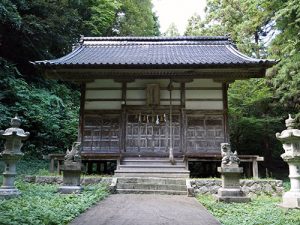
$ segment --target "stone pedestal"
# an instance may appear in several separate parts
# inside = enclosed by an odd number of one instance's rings
[[[218,190],[217,199],[217,200],[227,202],[249,202],[250,198],[245,195],[240,186],[240,175],[243,171],[243,168],[239,167],[232,168],[228,167],[229,168],[223,167],[218,167],[218,172],[222,174],[221,176],[222,180],[222,187]]]
[[[0,194],[1,198],[9,198],[16,197],[22,193],[16,188],[14,184],[15,180],[15,176],[17,175],[16,170],[16,165],[17,161],[24,155],[22,153],[18,154],[16,154],[2,153],[1,155],[3,160],[5,164],[5,168],[3,174],[3,183],[1,187],[0,188]]]
[[[239,203],[248,202],[251,200],[242,190],[240,186],[240,175],[243,171],[243,168],[239,167],[238,165],[240,161],[236,153],[232,153],[230,147],[231,146],[227,143],[222,143],[221,146],[222,157],[222,162],[221,167],[218,167],[218,172],[221,173],[222,182],[222,186],[218,191],[218,193],[216,197],[218,201],[221,201],[229,203],[231,202],[235,202]]]
[[[21,151],[22,144],[22,140],[26,140],[29,136],[29,132],[24,132],[24,130],[19,128],[21,121],[17,116],[11,120],[11,128],[9,128],[4,131],[0,131],[0,136],[6,140],[5,145],[4,151],[0,154],[4,162],[5,168],[3,174],[3,183],[0,189],[0,198],[11,198],[19,196],[21,193],[14,185],[16,173],[16,162],[24,155]]]
[[[58,188],[58,192],[65,194],[78,193],[80,193],[83,189],[80,184],[81,168],[82,167],[80,153],[80,143],[76,141],[73,145],[73,146],[71,151],[67,151],[67,153],[65,157],[64,165],[62,166],[63,176],[63,185]]]
[[[285,151],[285,153],[281,155],[284,161],[288,163],[289,167],[289,176],[291,185],[291,189],[283,195],[281,206],[285,208],[300,208],[300,130],[294,128],[295,123],[295,119],[293,119],[289,114],[289,118],[285,121],[287,129],[279,133],[276,134],[277,139],[283,143],[283,147]]]

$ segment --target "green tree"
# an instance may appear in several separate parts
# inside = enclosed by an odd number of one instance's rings
[[[290,112],[296,114],[299,119],[300,117],[300,46],[300,6],[297,0],[290,0],[286,1],[277,1],[281,4],[279,8],[276,12],[274,19],[276,22],[277,35],[271,43],[269,49],[270,57],[280,59],[280,62],[267,73],[271,84],[274,90],[275,96],[279,104],[283,106],[285,113]]]
[[[114,0],[90,0],[89,4],[81,5],[85,8],[79,11],[83,19],[83,29],[82,34],[86,36],[107,36],[112,35],[113,31],[113,27],[115,26],[118,12],[121,8],[121,2]],[[86,5],[91,5],[87,8]]]
[[[188,23],[186,29],[184,33],[185,36],[199,36],[203,35],[204,27],[204,23],[201,19],[200,15],[196,14],[194,14],[188,19]]]
[[[264,156],[266,162],[271,164],[272,156],[278,157],[281,150],[281,145],[276,140],[275,133],[283,129],[283,125],[280,123],[281,117],[277,116],[271,103],[273,100],[273,91],[266,85],[267,79],[257,79],[253,78],[249,80],[239,80],[230,85],[228,96],[230,127],[230,138],[233,148],[244,154],[255,154]]]
[[[166,36],[171,36],[169,37],[175,36],[179,36],[180,34],[177,27],[175,23],[173,21],[173,24],[172,22],[164,33],[163,35]]]
[[[34,74],[32,68],[29,63],[29,61],[41,59],[47,59],[63,55],[70,51],[71,45],[75,42],[78,37],[78,32],[80,24],[80,18],[77,12],[68,1],[48,1],[40,0],[30,1],[16,0],[8,1],[4,0],[0,5],[0,19],[1,17],[0,26],[1,35],[0,44],[0,56],[15,63],[19,70],[27,75]]]
[[[28,82],[24,78],[18,71],[15,66],[0,58],[0,88],[2,90],[0,97],[1,102],[0,107],[0,129],[8,128],[10,119],[17,113],[23,121],[22,126],[31,133],[30,139],[26,143],[25,152],[32,155],[39,156],[46,154],[52,151],[57,151],[69,147],[71,143],[76,140],[78,119],[79,92],[73,90],[69,87],[56,81],[48,81],[48,87],[42,87],[37,83]]]
[[[151,0],[120,0],[121,5],[120,9],[117,13],[116,23],[113,29],[113,34],[120,36],[156,36],[160,35],[158,22],[157,17],[152,10],[153,6],[152,5]]]

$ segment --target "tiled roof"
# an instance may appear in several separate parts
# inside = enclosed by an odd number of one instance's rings
[[[75,49],[69,54],[61,58],[53,60],[36,61],[34,64],[38,66],[56,67],[81,66],[86,66],[91,65],[102,68],[106,66],[112,67],[113,66],[150,66],[152,65],[161,67],[168,66],[212,66],[216,65],[223,66],[253,65],[257,64],[268,67],[276,63],[271,60],[257,59],[246,56],[239,52],[229,38],[224,36],[214,36],[212,37],[84,37]]]

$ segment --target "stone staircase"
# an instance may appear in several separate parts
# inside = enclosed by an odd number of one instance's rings
[[[124,194],[159,194],[180,195],[187,195],[186,179],[176,178],[136,178],[123,177],[117,179],[117,190],[116,188],[117,193]]]
[[[182,158],[175,158],[175,163],[173,166],[167,158],[145,157],[125,157],[120,163],[117,170],[115,172],[115,177],[149,177],[172,178],[189,178],[189,172],[186,168],[186,166]]]
[[[147,194],[162,194],[187,195],[186,178],[189,178],[189,173],[183,160],[179,158],[175,159],[175,163],[173,166],[167,158],[140,157],[136,158],[132,157],[128,157],[123,159],[115,172],[115,177],[117,177],[117,181],[116,188],[117,193],[124,193]]]

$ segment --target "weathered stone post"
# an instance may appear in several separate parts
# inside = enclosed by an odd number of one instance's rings
[[[221,143],[221,148],[222,160],[221,167],[218,167],[218,172],[222,173],[221,174],[222,180],[222,187],[218,190],[217,199],[218,201],[231,202],[249,202],[251,199],[245,195],[240,186],[240,175],[243,171],[243,168],[239,166],[240,161],[238,157],[236,152],[233,153],[231,150],[230,144],[226,143]]]
[[[287,129],[280,133],[276,133],[276,138],[282,142],[285,153],[281,155],[284,161],[288,163],[289,167],[289,176],[291,185],[291,189],[283,195],[283,202],[279,205],[286,208],[300,208],[300,129],[294,129],[295,124],[295,120],[289,114],[289,118],[285,121]]]
[[[80,147],[81,149],[81,143],[79,142],[74,142],[71,151],[67,150],[64,162],[64,165],[62,166],[63,176],[63,185],[58,188],[58,192],[65,194],[76,193],[80,193],[83,189],[80,184],[80,178],[82,165],[81,160],[81,152]]]
[[[31,133],[23,131],[25,130],[19,128],[21,124],[21,120],[16,116],[11,119],[11,128],[6,129],[5,131],[1,130],[0,132],[0,136],[5,139],[4,151],[0,155],[1,155],[5,165],[5,168],[3,174],[3,183],[0,189],[0,197],[6,198],[16,197],[22,193],[14,186],[16,172],[16,162],[24,155],[21,151],[22,141],[27,139]]]

